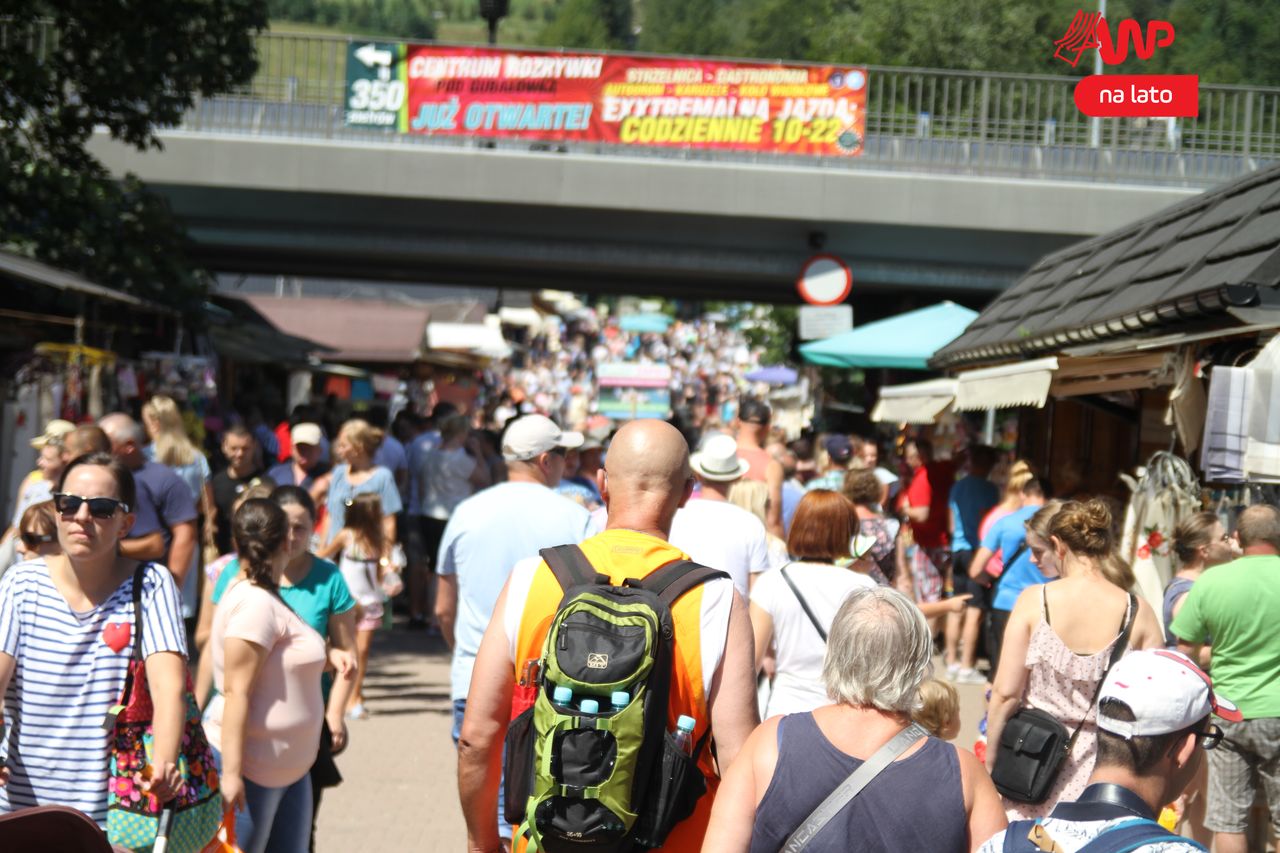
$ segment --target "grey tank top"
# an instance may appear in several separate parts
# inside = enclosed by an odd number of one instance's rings
[[[1169,630],[1169,626],[1173,619],[1173,606],[1180,597],[1190,592],[1194,582],[1188,578],[1173,577],[1165,589],[1162,601],[1162,612],[1166,644],[1167,648],[1176,650],[1178,638]]]
[[[822,830],[806,848],[807,853],[901,853],[926,850],[932,853],[961,853],[970,850],[959,761],[954,746],[931,736],[922,748],[905,759],[889,765]],[[784,716],[778,726],[778,759],[771,783],[755,813],[750,853],[777,853],[790,835],[817,806],[863,762],[837,749],[821,732],[811,712]]]

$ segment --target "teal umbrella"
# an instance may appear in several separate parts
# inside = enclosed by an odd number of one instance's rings
[[[672,322],[671,318],[659,313],[624,315],[619,322],[619,326],[622,331],[630,333],[665,333]]]
[[[977,316],[976,312],[946,300],[938,304],[867,324],[828,338],[801,345],[799,349],[803,358],[810,363],[826,366],[854,368],[875,368],[928,369],[928,360],[938,350],[959,336]]]

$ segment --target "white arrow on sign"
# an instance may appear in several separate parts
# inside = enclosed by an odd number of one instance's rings
[[[383,66],[390,66],[392,59],[392,52],[389,50],[380,50],[373,44],[367,44],[355,50],[355,55],[366,67]]]

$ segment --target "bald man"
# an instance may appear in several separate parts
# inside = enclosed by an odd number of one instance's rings
[[[497,802],[504,740],[512,714],[518,676],[538,654],[539,641],[563,594],[551,572],[535,555],[517,564],[498,600],[475,662],[459,744],[459,792],[468,828],[469,850],[495,853],[503,848],[492,821]],[[663,422],[642,419],[623,426],[614,439],[596,481],[608,512],[605,532],[581,542],[581,548],[597,572],[608,575],[615,585],[630,577],[642,578],[666,564],[689,557],[667,541],[675,512],[689,499],[693,486],[687,442],[675,428]],[[717,578],[682,595],[672,607],[678,663],[673,668],[669,716],[683,714],[696,718],[695,736],[700,738],[709,724],[721,773],[733,762],[747,736],[758,723],[753,665],[753,639],[745,603],[728,578]],[[677,853],[700,850],[718,780],[707,749],[699,765],[707,779],[708,793],[700,799],[693,814],[674,828],[662,848]],[[521,706],[529,705],[531,691],[521,690]]]

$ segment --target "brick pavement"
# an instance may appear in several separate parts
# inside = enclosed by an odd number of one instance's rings
[[[317,840],[318,853],[455,853],[465,846],[465,829],[457,799],[455,755],[450,735],[452,721],[449,694],[449,657],[443,643],[420,632],[398,630],[377,633],[365,690],[371,718],[350,723],[351,746],[337,761],[346,780],[339,788],[327,790],[320,812]],[[983,712],[983,687],[957,684],[961,696],[963,725],[958,743],[971,749],[978,720]]]
[[[450,735],[452,720],[449,693],[449,655],[440,639],[428,639],[424,633],[399,630],[377,632],[365,689],[366,703],[372,714],[367,720],[349,722],[350,748],[337,760],[345,781],[339,787],[327,790],[320,809],[317,837],[317,853],[431,853],[438,850],[454,853],[465,846],[465,827],[457,800],[455,754]]]

